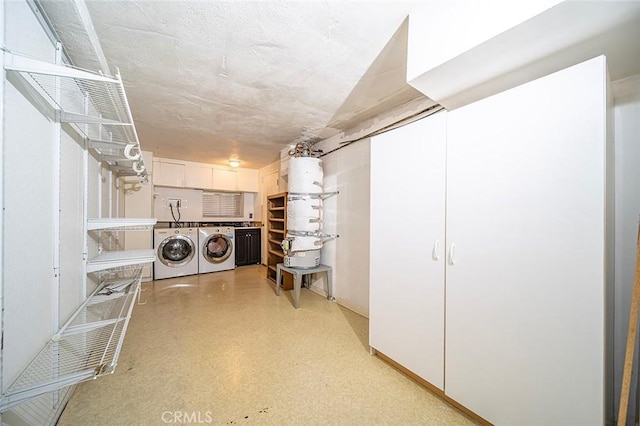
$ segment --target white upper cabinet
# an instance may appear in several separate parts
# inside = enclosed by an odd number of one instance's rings
[[[237,171],[237,190],[243,192],[258,192],[259,188],[259,177],[258,175],[259,171],[254,169],[242,169],[238,168]]]
[[[225,191],[237,191],[237,174],[236,170],[217,168],[212,168],[212,189],[216,190]]]
[[[153,184],[160,186],[236,192],[258,192],[258,170],[250,169],[232,169],[209,164],[157,158],[153,162],[154,167],[153,174]]]
[[[209,189],[213,188],[212,167],[210,166],[194,163],[187,163],[186,170],[186,187],[191,188],[205,189]]]
[[[181,162],[161,159],[154,159],[153,164],[153,181],[154,185],[178,187],[184,187],[186,182],[185,183],[186,168],[185,163]]]

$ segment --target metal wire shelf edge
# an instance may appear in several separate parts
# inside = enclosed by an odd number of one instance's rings
[[[70,398],[76,385],[71,385],[51,393],[40,396],[22,404],[13,407],[3,413],[3,421],[6,416],[8,424],[13,424],[9,417],[8,413],[17,418],[21,423],[16,424],[41,425],[55,425],[57,420]]]
[[[59,117],[63,122],[68,122],[79,135],[87,139],[93,139],[94,135],[90,134],[88,126],[113,126],[114,130],[121,136],[122,141],[115,141],[133,145],[141,150],[138,136],[119,71],[116,76],[108,76],[64,65],[54,64],[12,52],[2,47],[5,58],[5,70],[20,74],[33,89],[40,96],[52,107],[60,112]],[[84,93],[88,96],[95,115],[89,115],[84,112],[80,113],[70,112],[55,95],[57,87],[66,97],[78,96],[81,100]],[[133,174],[137,175],[144,181],[148,180],[144,160],[140,157]],[[102,112],[108,112],[107,116],[115,118],[102,118]],[[112,134],[105,128],[106,133]],[[84,103],[77,103],[76,107]],[[102,133],[99,129],[98,134]]]
[[[290,192],[288,195],[288,201],[294,201],[303,200],[316,199],[325,200],[331,197],[339,194],[339,191],[334,191],[332,192],[306,193],[296,193]]]
[[[88,230],[92,231],[105,230],[118,231],[122,230],[127,231],[147,231],[152,230],[157,221],[155,218],[88,218]]]
[[[50,361],[46,366],[52,369],[60,363],[66,366],[64,362],[53,358],[65,356],[58,353],[61,340],[50,339],[44,347],[0,398],[0,414],[19,405],[30,401],[45,394],[59,390],[93,378],[112,373],[115,371],[133,309],[141,286],[141,278],[139,278],[133,287],[126,294],[128,299],[121,309],[122,316],[115,321],[104,346],[104,349],[97,351],[95,347],[87,347],[84,353],[84,366],[73,372],[68,372],[61,376],[41,383],[21,386],[21,379],[30,374],[31,370],[39,367],[38,363]],[[101,354],[100,361],[97,365],[93,365],[89,362],[96,358],[95,354]],[[75,313],[80,313],[87,304],[83,304]],[[101,343],[106,339],[95,339]],[[51,359],[41,359],[49,356],[51,352]],[[50,348],[55,345],[56,351]],[[95,328],[87,332],[95,331]]]
[[[141,277],[131,279],[111,280],[101,285],[91,298],[86,301],[76,313],[52,339],[62,340],[66,337],[76,334],[80,334],[111,325],[123,320],[123,311],[127,306],[130,301],[132,286],[139,286],[141,281]],[[119,284],[123,283],[121,290],[106,294],[101,293],[113,283]],[[98,313],[91,313],[94,309]]]
[[[115,271],[125,271],[136,267],[141,264],[150,263],[155,261],[155,251],[152,249],[139,249],[135,250],[111,251],[104,252],[92,259],[87,264],[87,272],[90,273],[108,270]]]
[[[54,104],[59,105],[55,98],[46,89],[59,87],[67,92],[94,93],[92,105],[107,107],[111,109],[120,121],[128,119],[126,107],[125,93],[119,76],[109,76],[65,65],[52,63],[13,52],[3,49],[5,58],[5,69],[27,75],[44,90]]]

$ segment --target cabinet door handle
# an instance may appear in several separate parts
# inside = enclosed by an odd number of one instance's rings
[[[438,251],[439,240],[435,240],[432,253],[432,259],[433,261],[437,261],[439,260]]]
[[[449,254],[449,264],[451,265],[455,265],[454,253],[455,245],[452,243],[450,247]]]

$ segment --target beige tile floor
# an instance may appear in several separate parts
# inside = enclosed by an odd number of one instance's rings
[[[293,309],[291,292],[287,291],[277,298],[271,283],[265,279],[265,267],[255,265],[228,271],[159,281],[143,284],[142,300],[147,303],[135,307],[116,372],[112,375],[79,385],[59,421],[59,425],[133,425],[200,424],[354,425],[373,424],[466,425],[474,422],[368,351],[368,320],[306,289],[302,290],[299,310]]]

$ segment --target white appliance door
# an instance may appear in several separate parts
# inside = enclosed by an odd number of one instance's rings
[[[370,345],[419,376],[442,390],[444,383],[444,293],[445,184],[445,156],[446,114],[442,112],[422,120],[373,138],[371,144],[370,289]]]
[[[164,265],[172,267],[179,267],[183,266],[192,260],[195,254],[195,246],[192,240],[186,236],[180,235],[173,235],[162,241],[157,250],[157,257]]]
[[[605,154],[606,70],[602,56],[448,113],[447,218],[447,245],[449,257],[446,273],[446,394],[494,424],[503,425],[602,425],[604,416],[604,318]]]
[[[229,258],[232,252],[233,242],[230,238],[223,234],[215,234],[207,236],[201,248],[203,258],[213,264],[218,264],[223,262]]]

